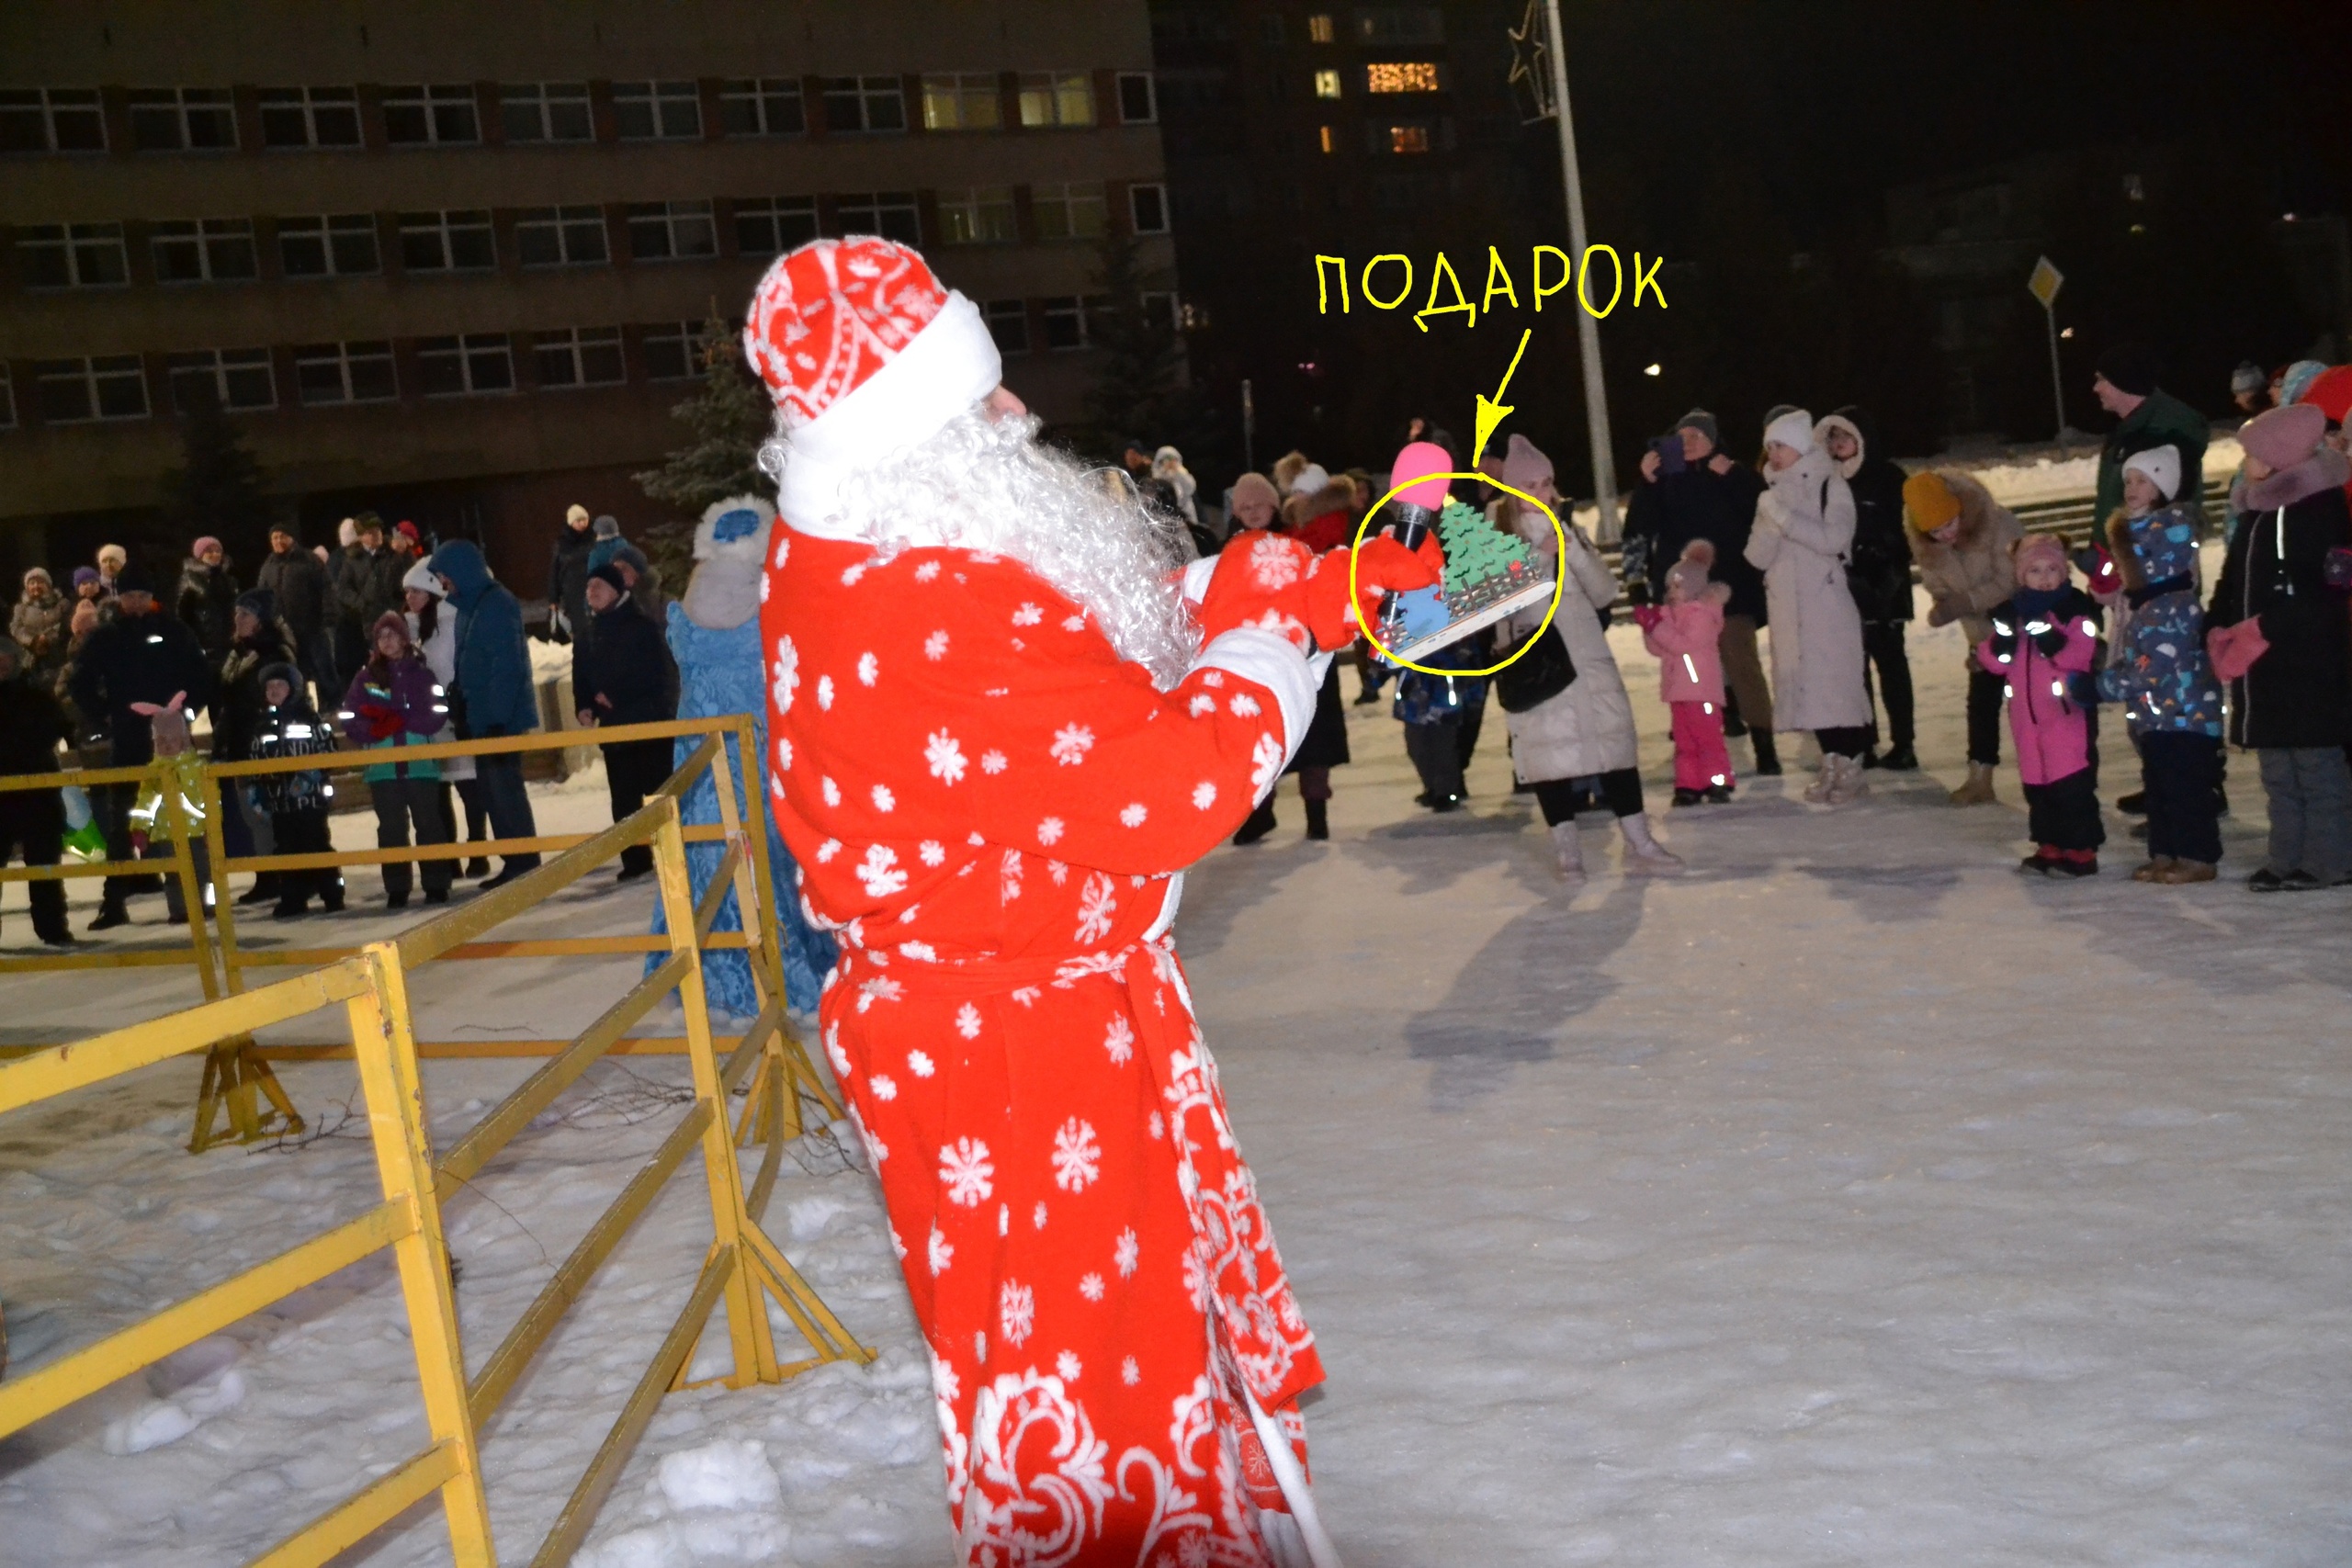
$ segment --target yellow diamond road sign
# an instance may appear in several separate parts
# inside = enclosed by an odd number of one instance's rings
[[[2028,284],[2029,290],[2046,310],[2052,308],[2064,280],[2063,275],[2045,255],[2038,259]]]

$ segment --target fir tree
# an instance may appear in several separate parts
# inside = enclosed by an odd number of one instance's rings
[[[1164,296],[1147,302],[1146,296],[1170,287],[1165,274],[1141,266],[1136,238],[1113,234],[1102,241],[1098,258],[1100,306],[1089,310],[1089,342],[1102,352],[1101,369],[1087,400],[1086,443],[1116,458],[1115,445],[1133,438],[1157,444],[1181,434],[1195,417],[1183,384],[1184,348]]]
[[[220,537],[233,550],[257,559],[273,511],[265,492],[266,478],[257,459],[212,397],[189,398],[182,421],[183,465],[164,476],[164,519],[176,532],[178,547],[206,533]]]
[[[685,424],[692,436],[687,445],[671,452],[662,467],[632,476],[647,496],[685,514],[688,521],[656,524],[646,529],[640,544],[673,592],[680,591],[691,568],[692,528],[711,502],[747,493],[773,498],[774,485],[757,465],[757,451],[772,432],[773,410],[760,380],[744,367],[740,338],[716,312],[715,307],[693,349],[705,374],[699,386],[673,407],[672,416]]]

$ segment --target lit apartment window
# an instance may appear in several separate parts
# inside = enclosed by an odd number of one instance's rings
[[[626,379],[621,334],[617,327],[576,329],[536,334],[534,351],[537,382],[543,389],[616,384]]]
[[[1166,186],[1157,183],[1137,183],[1127,187],[1132,231],[1137,234],[1160,234],[1168,232],[1170,228]]]
[[[402,271],[413,273],[488,269],[495,266],[495,249],[489,212],[478,209],[401,213],[398,218]]]
[[[286,87],[259,89],[258,96],[264,146],[272,149],[356,148],[363,144],[356,87]]]
[[[587,85],[583,83],[503,84],[500,89],[501,119],[505,139],[509,145],[593,141],[594,133]]]
[[[1026,306],[1022,299],[989,301],[981,309],[993,342],[1001,355],[1025,354],[1029,347]]]
[[[1094,101],[1089,74],[1084,72],[1023,73],[1020,78],[1020,103],[1021,123],[1027,128],[1091,126],[1095,123]]]
[[[1430,93],[1442,90],[1442,72],[1437,62],[1376,62],[1366,65],[1366,90],[1373,95]]]
[[[905,102],[899,78],[888,75],[825,78],[823,85],[823,99],[827,130],[831,133],[895,132],[906,130]]]
[[[165,365],[174,407],[184,414],[205,403],[228,411],[266,410],[275,407],[277,400],[270,352],[266,348],[231,350],[205,350],[168,355]]]
[[[733,203],[738,250],[747,257],[773,257],[818,237],[818,218],[814,197],[741,198]]]
[[[0,152],[105,152],[107,141],[98,93],[94,89],[0,89]]]
[[[294,350],[299,401],[307,406],[391,400],[398,394],[390,344],[382,340],[307,344]]]
[[[1396,154],[1419,154],[1430,152],[1431,147],[1430,129],[1424,123],[1394,124],[1386,128],[1387,152]]]
[[[1341,95],[1341,77],[1339,70],[1317,70],[1313,76],[1314,95],[1319,99],[1338,99]]]
[[[151,228],[151,248],[157,281],[165,284],[254,280],[257,276],[257,259],[252,222],[246,219],[157,221]]]
[[[133,355],[36,362],[33,368],[35,399],[44,423],[57,424],[146,418],[149,408],[141,358]]]
[[[1155,83],[1151,73],[1118,73],[1116,82],[1121,121],[1125,124],[1155,123],[1158,119]],[[1278,17],[1271,19],[1280,22]]]
[[[127,283],[127,260],[121,224],[109,222],[27,226],[16,230],[23,280],[28,288],[50,289],[119,287]]]
[[[1058,352],[1083,349],[1088,345],[1087,319],[1083,302],[1079,297],[1049,297],[1041,301],[1046,350]]]
[[[377,224],[372,213],[283,218],[277,224],[281,270],[288,278],[372,275],[381,271]]]
[[[842,234],[876,234],[914,247],[922,244],[918,209],[912,191],[887,191],[883,192],[842,194],[838,199],[839,222]]]
[[[612,88],[616,132],[621,140],[694,140],[702,135],[698,85],[690,81],[616,82]]]
[[[1373,45],[1406,45],[1442,42],[1444,36],[1443,10],[1435,6],[1385,6],[1361,7],[1356,14],[1356,34],[1359,42]]]
[[[718,254],[710,200],[629,204],[626,210],[632,255],[637,261],[707,258]]]
[[[992,73],[925,74],[922,80],[923,121],[928,130],[942,131],[999,130],[1001,121],[997,76]]]
[[[510,340],[504,333],[421,339],[416,345],[421,392],[426,397],[447,397],[512,392],[514,382]]]
[[[1335,138],[1334,128],[1329,125],[1325,125],[1318,128],[1317,137],[1319,149],[1322,153],[1329,154],[1335,152]]]
[[[667,321],[645,325],[641,330],[641,347],[648,378],[655,381],[692,378],[704,374],[695,344],[699,334],[694,323],[686,321]]]
[[[128,96],[132,147],[142,152],[199,151],[230,151],[238,145],[231,92],[226,88],[165,88],[132,90]]]
[[[596,265],[609,262],[606,231],[603,210],[594,205],[519,209],[516,214],[516,240],[521,264],[526,267]]]
[[[1329,44],[1335,41],[1336,34],[1334,19],[1330,14],[1314,14],[1307,18],[1307,30],[1309,40],[1315,43]]]
[[[1038,235],[1043,240],[1091,239],[1102,235],[1105,226],[1105,206],[1103,187],[1101,182],[1069,182],[1036,186],[1033,192],[1033,207]]]
[[[475,91],[469,84],[392,86],[385,89],[382,108],[387,143],[398,146],[463,145],[479,143],[481,137]]]
[[[729,80],[723,83],[721,96],[722,127],[729,136],[784,136],[803,134],[807,126],[800,82],[793,78]]]
[[[937,197],[943,242],[948,245],[1011,243],[1018,240],[1012,187],[998,186],[944,190]]]

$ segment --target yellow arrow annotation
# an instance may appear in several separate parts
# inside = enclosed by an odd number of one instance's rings
[[[1476,401],[1474,452],[1471,468],[1476,470],[1486,446],[1498,425],[1514,411],[1514,406],[1499,402],[1532,333],[1531,328],[1524,331],[1510,365],[1492,399],[1481,394]]]

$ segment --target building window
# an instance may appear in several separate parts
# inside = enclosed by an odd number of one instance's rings
[[[569,329],[568,331],[538,333],[533,342],[537,382],[543,389],[616,384],[627,379],[619,328]]]
[[[940,191],[937,198],[943,243],[950,245],[1011,243],[1018,239],[1012,187],[998,186]]]
[[[1325,125],[1318,128],[1317,137],[1319,149],[1322,153],[1329,154],[1335,152],[1336,141],[1333,126]]]
[[[702,133],[698,84],[690,81],[616,82],[612,88],[617,137],[625,141],[699,139]]]
[[[510,145],[594,141],[594,130],[587,85],[583,83],[503,84],[500,89],[501,119],[505,140]]]
[[[1370,45],[1405,45],[1442,42],[1444,36],[1444,17],[1441,7],[1426,6],[1387,6],[1362,7],[1356,14],[1356,34],[1359,42]]]
[[[1336,99],[1341,96],[1341,73],[1336,69],[1317,70],[1313,76],[1314,96],[1319,99]]]
[[[875,234],[915,247],[922,244],[919,212],[912,191],[887,191],[883,192],[842,194],[838,199],[839,222],[842,234]]]
[[[728,136],[784,136],[803,134],[806,128],[805,110],[799,81],[789,78],[729,80],[723,84],[721,96],[722,126]]]
[[[1310,41],[1320,44],[1329,44],[1334,42],[1336,38],[1336,29],[1333,17],[1326,12],[1311,15],[1307,19],[1307,31]]]
[[[1170,226],[1166,186],[1157,183],[1137,183],[1127,187],[1132,231],[1137,234],[1159,234],[1168,232]]]
[[[641,330],[641,347],[648,378],[655,381],[694,378],[704,372],[695,346],[698,334],[694,323],[685,321],[646,324]]]
[[[0,89],[0,152],[95,152],[107,151],[107,140],[98,93],[94,89]]]
[[[28,288],[51,289],[119,287],[127,283],[127,258],[121,225],[110,222],[26,226],[16,231],[23,279]]]
[[[1152,329],[1173,333],[1181,331],[1182,318],[1177,296],[1173,291],[1146,290],[1139,293],[1137,297],[1142,320]]]
[[[420,339],[416,347],[422,394],[426,397],[447,397],[511,392],[515,388],[510,341],[504,333]]]
[[[356,148],[363,144],[356,87],[286,88],[260,88],[258,97],[264,147],[276,149]]]
[[[386,89],[382,107],[387,143],[400,146],[463,145],[479,143],[481,137],[475,91],[469,84],[393,86]]]
[[[34,367],[35,399],[45,423],[61,424],[146,418],[149,409],[141,358],[133,355],[36,362]]]
[[[1367,92],[1374,95],[1431,93],[1442,90],[1441,67],[1435,62],[1374,62],[1365,66]]]
[[[831,133],[897,132],[906,130],[905,102],[901,84],[896,75],[827,77],[822,85],[827,130]]]
[[[281,268],[288,278],[373,275],[380,270],[377,222],[370,213],[279,219],[278,230]]]
[[[1148,73],[1120,73],[1115,79],[1122,123],[1128,124],[1156,123],[1158,118],[1154,77]],[[1279,24],[1281,17],[1270,18]]]
[[[1087,347],[1088,336],[1084,302],[1078,297],[1050,297],[1042,300],[1046,348],[1057,352],[1078,350]]]
[[[1029,128],[1092,126],[1095,122],[1094,101],[1089,74],[1083,72],[1023,73],[1020,78],[1020,110],[1022,126]]]
[[[151,228],[151,247],[157,282],[166,284],[254,280],[257,276],[257,258],[252,222],[246,219],[157,221]]]
[[[255,348],[237,350],[206,350],[168,355],[166,365],[173,405],[180,412],[187,413],[206,403],[228,411],[267,410],[277,403],[270,350]]]
[[[391,400],[398,394],[390,344],[382,340],[308,344],[294,350],[299,400],[306,406]]]
[[[594,205],[520,209],[516,214],[516,239],[521,265],[526,267],[607,264],[609,258],[604,211]]]
[[[399,219],[401,266],[405,273],[489,269],[495,265],[495,249],[489,212],[478,209],[401,213]]]
[[[132,90],[128,96],[132,146],[143,152],[205,151],[232,151],[238,146],[232,96],[228,88],[169,88]]]
[[[819,237],[816,204],[813,197],[741,198],[733,203],[738,251],[747,257],[773,257]]]
[[[1040,240],[1091,239],[1102,235],[1105,228],[1105,202],[1102,182],[1069,182],[1035,186],[1033,194],[1033,209]]]
[[[1025,303],[1019,299],[989,301],[981,308],[993,342],[1001,355],[1009,356],[1026,353],[1028,348],[1027,315]]]
[[[1375,121],[1368,123],[1365,128],[1368,150],[1375,153],[1408,155],[1424,154],[1440,148],[1451,148],[1452,142],[1448,122],[1442,120]]]
[[[922,80],[923,122],[927,130],[940,131],[997,130],[1001,122],[997,76],[992,73],[925,74]]]
[[[627,209],[627,220],[633,258],[639,261],[704,258],[716,256],[717,248],[710,200],[630,204]]]

